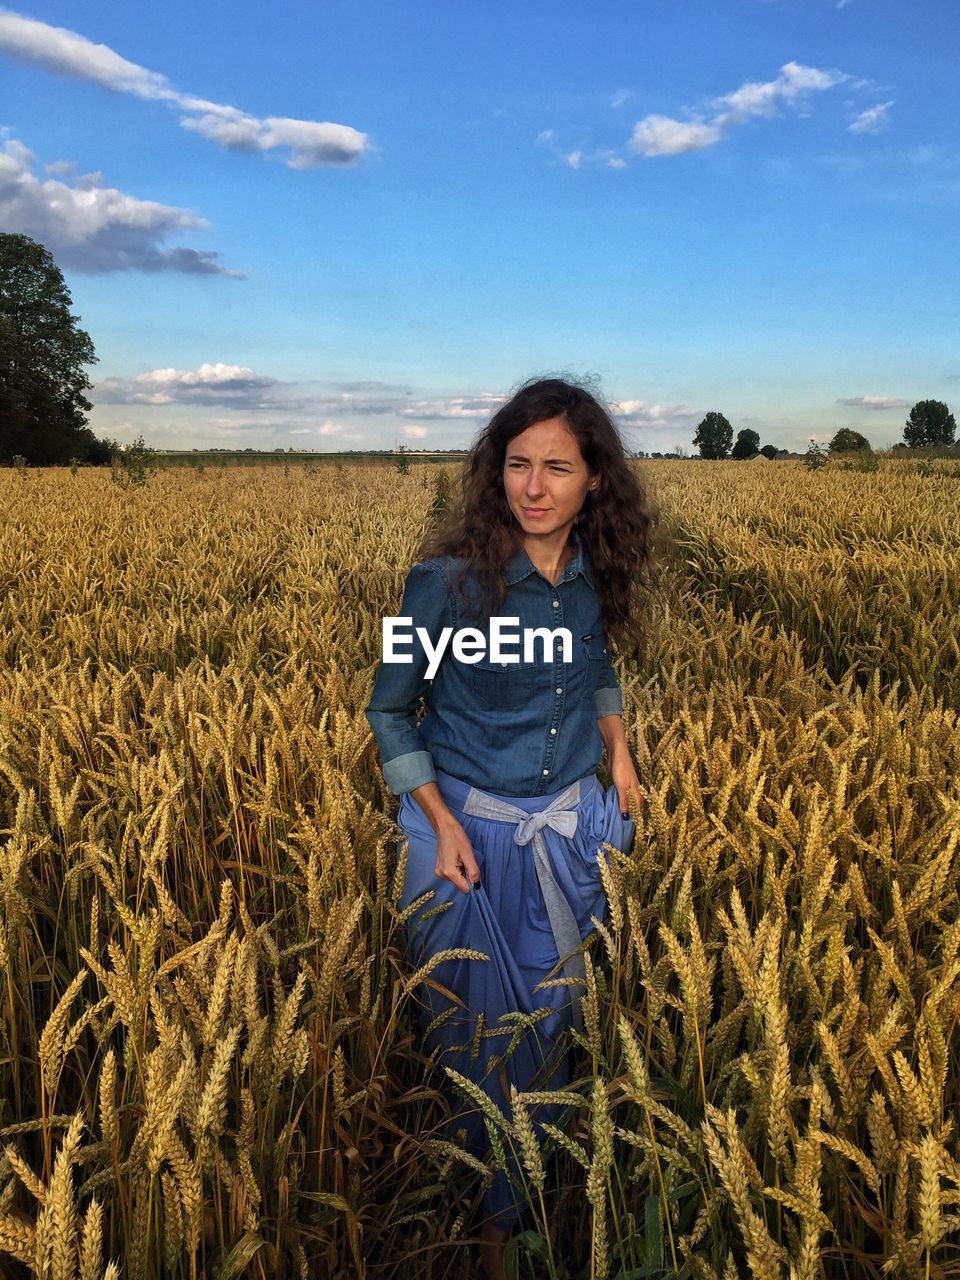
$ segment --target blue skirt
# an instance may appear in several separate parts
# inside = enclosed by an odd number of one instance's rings
[[[465,1148],[482,1160],[490,1147],[482,1112],[441,1069],[447,1065],[477,1083],[509,1120],[509,1084],[521,1091],[564,1088],[569,1081],[565,1029],[580,1024],[581,984],[536,988],[539,981],[583,973],[582,957],[571,956],[571,937],[575,946],[593,931],[592,915],[603,921],[607,904],[596,858],[604,842],[628,852],[634,837],[634,820],[622,818],[615,787],[604,789],[594,774],[566,789],[530,799],[484,793],[438,769],[438,788],[471,842],[482,882],[466,893],[436,874],[436,834],[409,792],[402,795],[398,821],[407,838],[409,853],[400,905],[401,910],[432,889],[434,894],[405,922],[409,961],[417,969],[440,950],[467,948],[484,952],[490,960],[444,959],[418,987],[419,1015],[427,1055],[437,1049],[442,1091],[450,1104],[449,1140],[456,1141],[457,1129],[467,1130]],[[508,1170],[498,1171],[484,1195],[484,1208],[499,1227],[509,1230],[519,1220],[519,1201],[525,1198],[522,1166],[508,1138],[502,1139]],[[556,1124],[563,1107],[542,1104],[528,1107],[539,1140],[543,1120]],[[502,1014],[542,1010],[550,1011],[518,1036],[515,1019],[497,1023]]]

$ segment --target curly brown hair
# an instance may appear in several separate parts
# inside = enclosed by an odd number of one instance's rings
[[[659,517],[648,505],[645,491],[627,458],[620,435],[607,409],[583,385],[559,377],[528,380],[497,410],[475,440],[462,470],[460,503],[449,512],[443,528],[426,533],[420,553],[422,559],[449,556],[463,559],[457,578],[457,588],[466,603],[463,582],[472,569],[481,609],[488,617],[500,606],[505,596],[504,566],[522,545],[522,530],[507,502],[502,477],[507,444],[533,424],[559,417],[576,436],[583,458],[600,483],[596,491],[588,492],[574,524],[589,553],[607,637],[621,651],[640,641],[636,628],[638,592],[654,585],[658,571],[653,552],[653,534]]]

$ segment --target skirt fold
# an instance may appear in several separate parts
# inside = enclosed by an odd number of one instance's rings
[[[490,1145],[481,1109],[463,1094],[442,1068],[448,1066],[477,1083],[500,1110],[510,1119],[509,1084],[521,1091],[564,1088],[569,1079],[566,1031],[573,1021],[574,1004],[583,995],[581,986],[551,986],[534,990],[543,979],[562,976],[558,949],[534,860],[533,844],[516,844],[517,824],[464,813],[471,786],[438,770],[438,786],[471,842],[482,882],[465,893],[436,875],[436,836],[421,809],[407,792],[402,795],[398,821],[408,841],[408,860],[400,905],[403,909],[431,888],[436,892],[405,924],[409,960],[417,968],[442,949],[468,948],[484,952],[489,960],[445,959],[429,975],[456,996],[459,1005],[424,1038],[424,1052],[436,1051],[443,1092],[450,1105],[449,1139],[455,1142],[458,1128],[466,1131],[466,1150],[483,1159]],[[569,837],[546,825],[540,830],[556,885],[575,917],[582,941],[593,931],[592,915],[603,921],[607,907],[596,856],[604,842],[629,851],[635,824],[620,814],[615,788],[604,790],[594,774],[579,781],[579,799],[570,807],[576,814],[576,831]],[[507,1138],[502,1139],[508,1170],[498,1171],[484,1195],[484,1210],[505,1230],[516,1224],[524,1191],[523,1170]],[[450,998],[425,981],[418,988],[421,1029],[452,1008]],[[565,793],[530,798],[479,795],[537,815]],[[541,1104],[528,1108],[539,1140],[543,1121],[556,1123],[563,1108]],[[540,1020],[517,1036],[507,1013],[533,1014],[543,1010]]]

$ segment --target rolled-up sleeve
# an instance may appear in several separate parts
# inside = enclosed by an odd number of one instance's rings
[[[609,644],[605,649],[604,660],[597,664],[599,669],[594,693],[595,711],[598,719],[611,714],[623,715],[623,698],[618,678],[609,655]]]
[[[421,698],[427,686],[426,673],[428,660],[424,647],[416,637],[416,627],[424,628],[434,646],[444,628],[455,626],[447,585],[439,566],[422,563],[413,566],[407,576],[398,616],[411,619],[402,629],[410,641],[397,646],[398,651],[413,659],[409,662],[381,662],[365,714],[380,749],[384,780],[392,793],[397,795],[410,791],[437,778],[431,754],[425,747],[417,725],[417,714]]]

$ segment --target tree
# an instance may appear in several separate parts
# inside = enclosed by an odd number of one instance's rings
[[[953,415],[945,403],[934,400],[923,400],[913,405],[904,429],[904,440],[911,447],[921,447],[927,445],[949,445],[953,443],[956,423]]]
[[[18,453],[35,465],[65,464],[71,457],[94,462],[109,462],[109,453],[87,427],[85,414],[92,406],[83,393],[92,386],[83,368],[96,362],[93,342],[70,311],[71,297],[53,257],[45,247],[23,234],[0,233],[0,461],[8,462]]]
[[[777,447],[771,444],[766,444],[758,451],[770,460],[774,460],[778,455],[780,451]]]
[[[827,453],[823,446],[812,438],[804,456],[805,466],[811,470],[816,470],[827,465],[828,460]]]
[[[760,436],[754,429],[741,429],[737,434],[737,439],[732,450],[731,457],[735,459],[745,459],[759,452]]]
[[[832,453],[845,452],[871,448],[869,441],[860,433],[850,428],[845,427],[838,429],[829,443],[828,450]]]
[[[729,422],[721,412],[709,411],[696,429],[693,443],[699,447],[702,458],[715,459],[725,458],[730,448],[733,437],[733,431]]]

